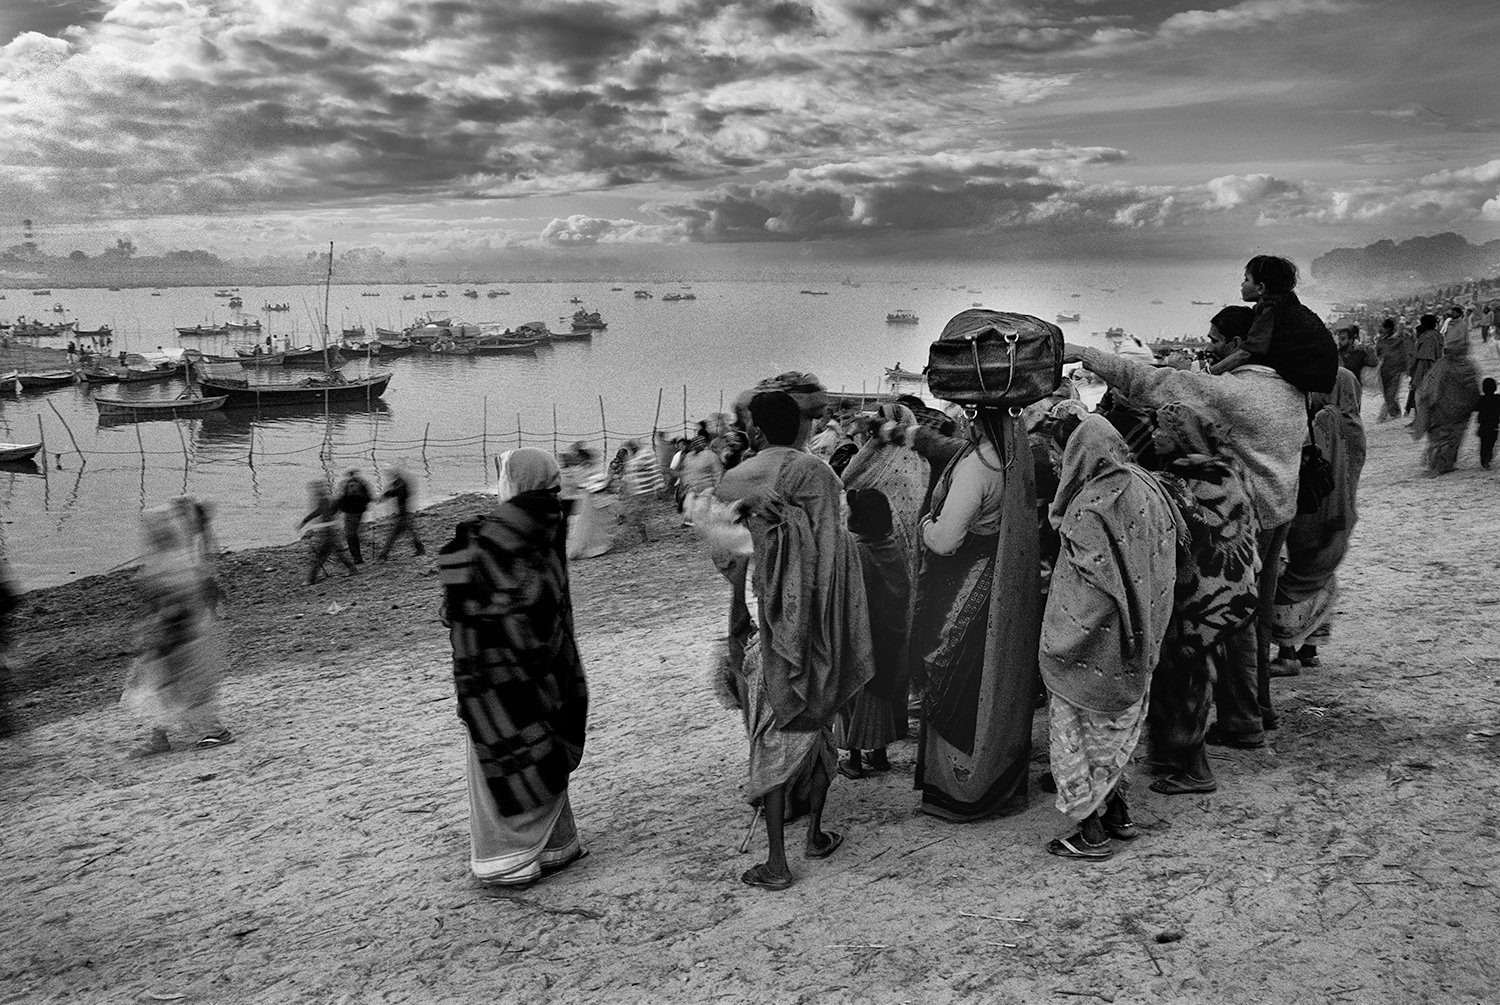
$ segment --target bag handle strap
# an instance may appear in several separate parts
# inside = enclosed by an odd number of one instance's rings
[[[998,330],[991,325],[966,337],[970,344],[977,379],[982,393],[989,394],[988,389],[984,383],[981,360],[978,351],[977,342],[980,337],[989,333],[999,334]],[[1005,388],[1001,391],[1001,395],[1008,394],[1013,385],[1016,368],[1016,359],[1019,334],[1011,330],[1002,336],[1007,346],[1008,358],[1008,378]]]

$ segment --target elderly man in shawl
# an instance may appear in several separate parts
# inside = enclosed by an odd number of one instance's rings
[[[1224,662],[1226,637],[1249,623],[1256,613],[1261,560],[1257,545],[1257,524],[1241,464],[1224,447],[1224,432],[1213,414],[1199,402],[1169,402],[1156,410],[1153,437],[1156,454],[1165,464],[1155,475],[1183,519],[1188,532],[1188,560],[1180,563],[1174,611],[1151,684],[1148,717],[1152,771],[1160,776],[1150,788],[1167,795],[1213,792],[1218,787],[1204,746],[1215,675]]]
[[[589,693],[575,642],[566,560],[566,516],[559,496],[560,476],[556,461],[545,451],[524,447],[502,454],[498,508],[458,525],[454,539],[439,553],[439,571],[444,590],[443,619],[450,629],[458,714],[465,726],[472,873],[482,884],[523,886],[584,856],[569,802],[568,781],[583,752]]]
[[[1108,421],[1069,402],[1054,408],[1062,448],[1058,490],[1049,514],[1063,541],[1043,616],[1039,664],[1049,695],[1052,774],[1057,786],[1057,808],[1079,823],[1076,832],[1050,842],[1048,852],[1064,857],[1099,861],[1115,853],[1109,837],[1130,840],[1139,835],[1123,796],[1129,782],[1125,773],[1145,723],[1151,678],[1172,613],[1179,543],[1185,545],[1186,527],[1156,479],[1132,462],[1124,440]]]
[[[1428,440],[1425,459],[1429,475],[1442,475],[1454,470],[1471,415],[1477,410],[1481,395],[1477,371],[1470,356],[1467,329],[1459,323],[1443,338],[1442,357],[1433,363],[1417,391],[1417,412],[1411,432],[1415,439],[1426,433]]]
[[[769,848],[768,860],[747,870],[741,878],[747,884],[779,891],[794,883],[784,848],[784,825],[789,805],[806,805],[809,811],[805,856],[824,859],[840,846],[844,835],[822,829],[822,811],[836,762],[830,727],[834,717],[869,681],[874,663],[866,595],[858,557],[841,515],[841,485],[829,466],[794,446],[805,434],[804,411],[788,392],[767,390],[753,395],[746,410],[759,451],[726,474],[716,493],[722,501],[733,503],[743,512],[752,537],[758,616],[758,645],[747,650],[740,668],[741,700],[750,745],[748,798],[763,807]]]
[[[1356,499],[1358,483],[1366,456],[1366,438],[1360,417],[1362,389],[1351,371],[1341,369],[1332,395],[1310,395],[1310,407],[1317,410],[1312,422],[1312,436],[1333,472],[1333,491],[1323,499],[1314,513],[1299,513],[1290,525],[1286,546],[1286,562],[1278,582],[1273,629],[1280,651],[1271,668],[1272,676],[1298,676],[1301,667],[1317,665],[1317,644],[1331,636],[1331,620],[1338,595],[1336,572],[1346,555],[1357,518]]]

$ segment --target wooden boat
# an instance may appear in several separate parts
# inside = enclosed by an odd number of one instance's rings
[[[78,329],[73,333],[80,338],[111,338],[113,333],[111,327],[107,325],[93,330],[84,330]]]
[[[71,370],[58,370],[56,371],[28,372],[19,372],[15,378],[24,389],[44,389],[64,386],[74,383],[77,375]]]
[[[1214,301],[1209,301],[1189,300],[1192,305],[1206,306],[1210,306],[1214,304]]]
[[[1209,349],[1211,344],[1208,340],[1199,338],[1195,339],[1191,338],[1175,339],[1168,338],[1151,341],[1147,343],[1147,347],[1155,357],[1162,358],[1179,351],[1192,355],[1204,352]]]
[[[198,381],[207,396],[225,396],[224,408],[254,407],[264,405],[298,405],[321,406],[336,402],[356,402],[375,399],[383,394],[392,376],[391,372],[382,372],[362,378],[350,379],[336,372],[310,376],[294,382],[253,382],[243,378],[239,379],[212,376],[200,367]]]
[[[475,348],[473,344],[465,342],[461,342],[451,339],[440,339],[430,343],[427,347],[428,353],[432,355],[451,356],[466,356],[475,354]]]
[[[84,382],[92,384],[113,383],[119,382],[120,376],[116,370],[103,368],[85,367],[79,371],[79,376]]]
[[[587,312],[581,309],[572,314],[571,324],[572,330],[603,330],[607,328],[607,324],[598,312]]]
[[[650,299],[654,296],[649,291],[642,289],[633,291],[633,296],[637,299]]]
[[[254,368],[284,365],[284,356],[280,353],[246,351],[243,355],[227,356],[202,353],[196,350],[189,349],[183,354],[189,363],[199,363],[235,364],[247,368]],[[236,347],[236,352],[240,352],[240,347]]]
[[[384,339],[405,340],[408,332],[404,329],[398,330],[385,328],[377,326],[375,330],[376,339]]]
[[[11,334],[15,336],[36,337],[62,336],[73,333],[76,322],[67,322],[55,324],[49,324],[18,318],[11,328]]]
[[[799,290],[800,294],[819,296],[824,296],[828,295],[828,291],[819,291],[807,289]]]
[[[94,401],[101,417],[107,416],[116,417],[126,416],[139,419],[160,418],[172,418],[177,416],[212,411],[222,408],[228,399],[225,395],[205,397],[200,394],[189,392],[175,399],[159,400],[133,400],[95,395]]]
[[[887,314],[885,319],[887,324],[901,324],[914,325],[919,323],[919,318],[914,312],[907,310],[898,310]]]
[[[901,383],[915,383],[924,381],[924,374],[903,370],[898,363],[897,367],[885,369],[885,376],[892,384]]]
[[[290,304],[284,302],[277,304],[263,304],[262,309],[263,312],[285,312],[291,309]]]
[[[335,345],[322,349],[308,346],[281,352],[284,366],[311,366],[331,369],[343,363],[344,359]]]
[[[1055,319],[1057,323],[1075,323],[1081,321],[1081,314],[1077,312],[1069,313],[1058,313]]]
[[[695,294],[690,293],[686,294],[674,293],[663,295],[661,299],[665,302],[691,301],[697,299]]]
[[[259,332],[263,326],[258,319],[244,319],[226,322],[225,329],[229,332]]]
[[[541,344],[541,340],[522,340],[502,338],[494,338],[473,344],[469,347],[472,354],[483,355],[534,354],[537,346]]]
[[[209,337],[225,335],[228,330],[226,326],[220,325],[198,325],[190,327],[177,327],[176,331],[179,336],[190,337]]]
[[[341,332],[341,337],[345,339],[365,339],[368,333],[366,329],[362,324],[352,327],[343,328]]]
[[[543,329],[547,341],[580,341],[591,340],[595,330],[586,328],[564,332],[553,332]],[[524,331],[540,334],[536,329],[527,329]]]
[[[0,462],[13,462],[30,460],[40,451],[42,444],[38,442],[30,444],[0,443]]]

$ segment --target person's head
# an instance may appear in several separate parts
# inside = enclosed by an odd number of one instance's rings
[[[802,413],[796,400],[785,391],[774,390],[757,392],[750,400],[748,411],[752,425],[769,444],[775,446],[793,446],[798,436],[802,422]]]
[[[1223,428],[1217,416],[1204,405],[1189,400],[1166,403],[1156,410],[1152,438],[1158,456],[1163,458],[1191,454],[1219,456],[1224,441]]]
[[[502,502],[522,493],[541,490],[556,491],[560,488],[560,473],[556,460],[549,452],[535,448],[522,448],[507,451],[501,455],[497,494]]]
[[[1211,318],[1207,335],[1210,342],[1209,353],[1216,359],[1222,359],[1237,348],[1242,340],[1248,335],[1254,315],[1251,307],[1231,306],[1222,309]]]
[[[853,489],[846,493],[848,508],[848,529],[854,534],[871,539],[880,539],[892,534],[893,520],[888,500],[883,493],[875,489]]]
[[[1295,288],[1298,277],[1297,267],[1289,260],[1278,256],[1256,255],[1247,263],[1241,289],[1242,299],[1248,302],[1255,302],[1265,296],[1287,293]]]
[[[842,476],[844,471],[857,453],[859,448],[853,441],[845,441],[837,446],[828,459],[829,466],[833,469],[834,473]]]
[[[1418,326],[1419,331],[1431,330],[1437,328],[1437,319],[1435,315],[1430,313],[1424,313],[1419,317]]]
[[[1464,314],[1464,310],[1462,306],[1455,304],[1448,309],[1448,316],[1451,318],[1461,318]]]
[[[1396,322],[1394,318],[1388,317],[1382,321],[1381,326],[1383,332],[1388,333],[1394,332],[1396,327]]]
[[[1495,379],[1490,377],[1485,377],[1481,384],[1482,392],[1486,395],[1492,395],[1496,394],[1497,386]]]

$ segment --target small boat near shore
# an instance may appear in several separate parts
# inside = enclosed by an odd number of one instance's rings
[[[1061,313],[1056,314],[1056,323],[1076,323],[1081,320],[1081,316],[1080,312]]]
[[[39,452],[42,446],[40,442],[28,444],[8,443],[0,442],[0,463],[7,462],[16,462],[30,460]]]
[[[191,391],[175,399],[144,399],[136,400],[95,395],[94,401],[101,417],[128,417],[138,419],[169,418],[218,410],[222,408],[228,399],[226,395],[204,396]]]
[[[887,313],[885,320],[887,324],[910,325],[914,325],[919,324],[919,317],[912,311],[903,309]]]
[[[383,394],[392,377],[388,371],[351,379],[336,371],[305,377],[297,381],[257,381],[214,374],[212,367],[199,367],[197,379],[206,396],[225,396],[224,408],[294,405],[324,406],[331,403],[373,400]]]
[[[22,388],[27,390],[55,388],[72,384],[76,382],[77,376],[73,370],[53,370],[55,371],[19,372],[14,379],[19,383]]]
[[[925,378],[922,373],[903,370],[899,363],[893,368],[885,368],[885,377],[892,385],[924,382]]]
[[[23,316],[18,318],[11,327],[10,334],[14,336],[27,337],[53,337],[74,334],[76,322],[67,322],[51,324],[28,320]]]
[[[175,330],[180,337],[213,337],[228,334],[228,328],[223,325],[200,325],[189,327],[177,327]]]

